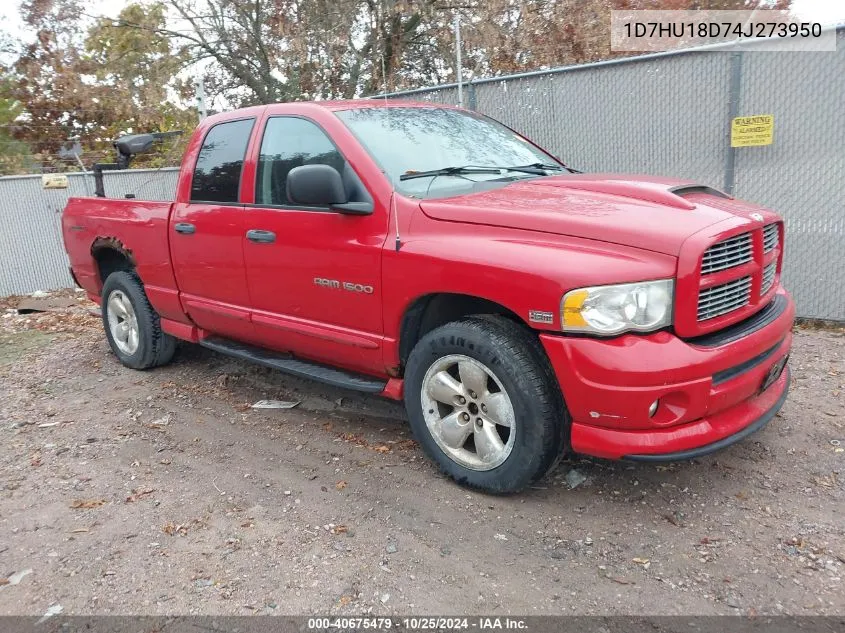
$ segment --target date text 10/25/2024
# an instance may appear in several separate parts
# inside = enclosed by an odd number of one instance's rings
[[[487,617],[483,616],[469,617],[424,617],[319,617],[309,618],[307,622],[307,630],[316,631],[333,631],[388,630],[394,629],[412,631],[479,630],[527,630],[528,626],[524,619],[508,617]]]

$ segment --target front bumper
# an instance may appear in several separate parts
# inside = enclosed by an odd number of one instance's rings
[[[717,345],[682,340],[668,331],[644,336],[626,335],[610,339],[559,336],[543,334],[540,338],[554,369],[572,419],[571,446],[575,452],[613,459],[666,460],[691,458],[719,449],[743,438],[764,425],[777,413],[786,397],[790,372],[786,370],[762,392],[761,386],[770,369],[786,356],[791,348],[794,305],[790,296],[781,287],[776,300],[787,303],[777,317],[733,340]],[[653,416],[648,413],[656,399],[660,402]]]

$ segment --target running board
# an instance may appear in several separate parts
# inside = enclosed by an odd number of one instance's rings
[[[371,393],[381,393],[388,382],[364,375],[357,374],[295,358],[288,354],[281,353],[219,337],[211,337],[200,340],[199,345],[217,352],[248,361],[300,377],[308,378],[337,387]]]

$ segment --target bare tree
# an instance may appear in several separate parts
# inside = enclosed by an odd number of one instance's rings
[[[455,77],[453,19],[459,14],[465,33],[465,71],[468,76],[494,75],[589,61],[611,57],[609,30],[611,8],[744,8],[771,3],[767,0],[164,0],[171,13],[167,26],[156,31],[181,44],[187,63],[205,66],[207,86],[226,96],[227,102],[240,105],[314,98],[343,98],[441,82]],[[137,30],[145,26],[124,19],[117,26]],[[788,4],[790,0],[777,0],[778,9]]]

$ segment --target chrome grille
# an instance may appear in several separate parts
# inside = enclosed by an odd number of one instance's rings
[[[764,252],[769,252],[778,246],[779,240],[779,233],[777,224],[769,224],[764,227],[763,232],[763,240]]]
[[[738,266],[751,261],[753,256],[752,238],[751,233],[745,233],[722,241],[710,246],[705,252],[702,259],[701,274],[707,274]]]
[[[763,269],[761,293],[763,295],[768,292],[771,288],[775,278],[777,267],[777,262],[772,262]]]
[[[749,303],[751,291],[751,276],[746,276],[738,279],[702,290],[699,295],[697,310],[697,318],[699,322],[717,317],[742,307]]]

